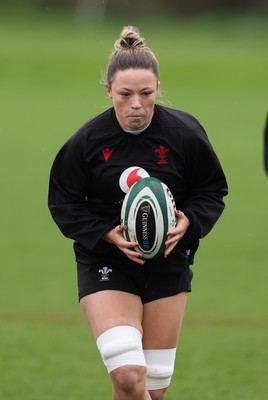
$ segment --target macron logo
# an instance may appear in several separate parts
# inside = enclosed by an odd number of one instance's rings
[[[109,148],[103,148],[102,151],[102,153],[106,162],[108,161],[113,151],[114,150],[112,150]]]

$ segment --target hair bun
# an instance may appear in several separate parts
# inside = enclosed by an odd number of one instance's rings
[[[114,44],[114,51],[110,54],[109,61],[107,68],[106,77],[102,79],[107,87],[111,88],[114,77],[117,71],[124,71],[128,69],[142,69],[151,70],[155,76],[158,83],[159,80],[159,73],[158,62],[152,50],[146,44],[145,39],[141,37],[139,30],[135,27],[131,26],[124,26],[119,37]]]
[[[123,47],[130,47],[134,45],[135,43],[135,46],[141,45],[144,43],[141,41],[136,41],[138,40],[132,37],[127,37],[123,39],[120,42],[120,46]]]

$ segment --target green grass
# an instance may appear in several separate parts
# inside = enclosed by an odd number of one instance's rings
[[[1,49],[0,75],[1,139],[1,201],[0,340],[1,399],[44,400],[85,398],[100,400],[110,399],[110,383],[77,302],[76,274],[71,242],[61,236],[50,216],[46,206],[49,170],[54,157],[60,146],[83,122],[111,105],[99,82],[115,39],[124,23],[137,24],[159,58],[162,90],[166,104],[193,113],[205,127],[226,172],[230,189],[226,210],[212,233],[203,240],[194,265],[195,277],[180,342],[175,375],[166,400],[238,400],[266,400],[268,306],[267,289],[268,274],[267,265],[268,182],[263,169],[263,127],[267,111],[268,29],[264,19],[247,17],[219,18],[214,16],[193,20],[163,21],[108,21],[107,25],[78,28],[69,17],[26,15],[22,18],[3,14],[0,23]]]

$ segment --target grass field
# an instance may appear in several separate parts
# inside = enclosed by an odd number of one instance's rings
[[[73,400],[78,398],[100,400],[110,399],[110,383],[77,302],[75,265],[71,242],[61,236],[47,210],[47,192],[49,171],[54,157],[60,146],[83,122],[111,105],[99,83],[115,39],[123,24],[137,24],[157,55],[160,63],[161,84],[166,104],[193,113],[205,127],[227,175],[230,192],[225,213],[211,234],[203,240],[194,265],[195,277],[182,333],[173,381],[166,400],[263,400],[267,399],[268,349],[268,270],[267,266],[268,182],[263,169],[263,128],[267,112],[268,74],[268,25],[266,19],[243,17],[211,17],[181,21],[108,21],[105,27],[91,24],[91,28],[74,26],[71,17],[32,16],[26,14],[20,17],[2,14],[0,18],[1,56],[0,66],[1,108],[1,195],[0,342],[0,400]]]

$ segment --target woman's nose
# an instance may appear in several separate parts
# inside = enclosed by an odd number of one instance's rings
[[[141,107],[141,105],[140,100],[138,96],[135,96],[133,99],[131,107],[134,109],[137,109]]]

